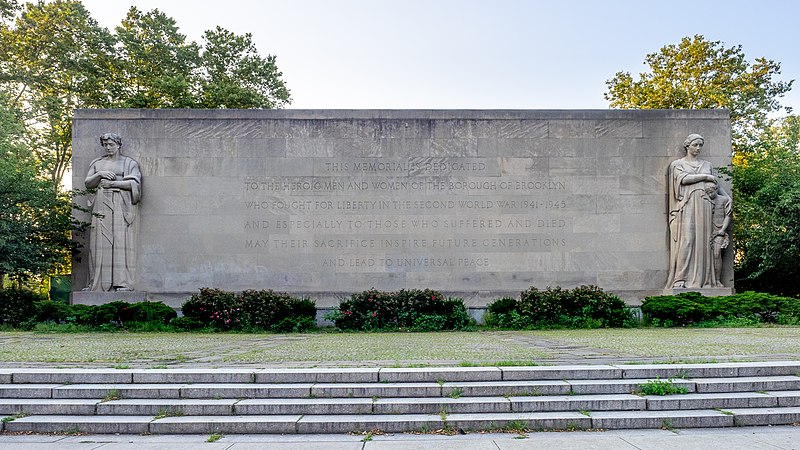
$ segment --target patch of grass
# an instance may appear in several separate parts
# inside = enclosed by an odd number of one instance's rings
[[[588,417],[591,417],[590,411],[588,410],[579,410],[579,413]]]
[[[121,392],[117,389],[112,389],[108,391],[107,391],[106,395],[101,399],[101,402],[105,402],[122,399],[122,397]]]
[[[442,386],[445,382],[445,380],[443,379],[437,379],[436,382],[439,386]]]
[[[118,364],[120,365],[115,365],[111,368],[116,369],[122,370],[125,369],[131,369],[131,367],[130,365],[126,365]]]
[[[670,421],[666,419],[665,418],[662,422],[662,424],[661,429],[674,432],[674,427]]]
[[[644,384],[640,385],[638,392],[645,395],[656,395],[660,396],[680,394],[688,394],[688,389],[682,386],[679,386],[673,383],[672,378],[671,378],[667,380],[656,379],[654,380],[649,380]]]
[[[463,394],[463,389],[459,387],[453,387],[448,394],[448,397],[454,399],[460,398]]]
[[[219,433],[212,433],[206,441],[206,442],[211,443],[215,442],[223,438],[223,434]]]
[[[724,410],[720,408],[712,408],[716,411],[722,414],[730,416],[733,416],[734,414],[733,412]]]
[[[522,420],[516,420],[508,423],[503,427],[501,429],[502,431],[507,432],[511,432],[520,434],[524,434],[529,430],[528,423]]]
[[[364,442],[368,442],[373,440],[373,433],[371,432],[366,432],[366,433],[362,439],[361,441]]]
[[[4,423],[8,423],[13,421],[17,419],[23,418],[28,416],[30,415],[24,412],[18,412],[10,416],[4,417],[0,420]]]
[[[153,419],[162,419],[168,417],[181,417],[186,414],[180,408],[171,407],[159,409]]]
[[[165,364],[158,364],[150,367],[150,369],[166,369],[169,367]]]
[[[442,421],[446,423],[447,419],[447,414],[446,409],[444,405],[442,405],[439,414]]]

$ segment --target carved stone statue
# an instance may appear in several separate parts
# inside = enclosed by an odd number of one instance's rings
[[[727,246],[728,239],[725,231],[730,222],[731,200],[719,185],[710,162],[697,158],[704,144],[704,138],[698,134],[690,134],[683,143],[687,155],[671,163],[669,169],[668,195],[669,199],[669,214],[670,250],[667,288],[704,288],[723,287],[720,279],[721,269],[721,250]]]
[[[141,196],[141,186],[142,178],[138,162],[121,154],[122,140],[118,134],[107,133],[100,136],[100,143],[106,154],[92,161],[85,180],[85,186],[90,189],[96,188],[95,195],[87,202],[93,213],[89,243],[90,273],[89,285],[83,290],[96,291],[134,291],[135,248],[135,226],[138,206]]]

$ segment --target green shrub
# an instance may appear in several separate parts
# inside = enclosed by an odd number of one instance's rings
[[[395,330],[400,329],[419,331],[456,330],[467,328],[472,322],[461,299],[445,299],[440,292],[427,289],[402,290],[395,292],[383,292],[372,289],[351,295],[350,299],[342,300],[337,308],[325,318],[334,321],[338,329],[357,331]]]
[[[715,297],[706,297],[696,292],[689,292],[671,296],[659,296],[645,298],[642,304],[642,312],[647,322],[654,325],[673,326],[695,325],[700,326],[751,326],[763,323],[795,324],[800,320],[800,300],[749,291],[735,295]]]
[[[285,293],[277,293],[271,290],[247,290],[242,293],[240,297],[243,310],[249,319],[249,325],[256,328],[278,332],[288,332],[307,331],[314,328],[316,323],[316,305],[312,300],[295,298]]]
[[[35,317],[36,312],[35,303],[45,300],[45,297],[37,293],[28,290],[20,289],[0,289],[0,325],[4,324],[16,327],[22,323]]]
[[[178,331],[190,331],[202,329],[204,327],[204,323],[199,320],[195,318],[183,316],[181,317],[177,317],[173,319],[169,322],[169,325]]]
[[[507,297],[499,299],[488,305],[484,322],[487,327],[515,329],[540,328],[584,328],[617,327],[633,325],[634,320],[630,308],[617,296],[603,291],[595,286],[581,286],[573,289],[549,288],[543,291],[533,287],[521,293],[519,301]]]
[[[173,319],[177,317],[177,312],[171,307],[161,302],[154,302],[146,301],[131,304],[128,308],[125,318],[125,323],[131,322],[142,323],[167,324]]]
[[[246,325],[246,315],[242,310],[240,300],[231,292],[210,288],[201,288],[199,294],[194,294],[182,306],[183,315],[221,330],[226,330],[239,329]]]

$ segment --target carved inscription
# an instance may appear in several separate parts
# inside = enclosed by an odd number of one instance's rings
[[[319,176],[299,176],[289,173],[284,176],[242,178],[244,251],[280,255],[292,255],[321,271],[364,270],[369,272],[416,271],[491,270],[502,263],[506,254],[532,252],[567,252],[570,245],[574,210],[586,208],[581,196],[571,192],[568,180],[503,175],[495,158],[436,158],[383,160],[336,158],[313,165]]]

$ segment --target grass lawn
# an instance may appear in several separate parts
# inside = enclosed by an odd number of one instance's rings
[[[419,333],[333,333],[285,334],[161,333],[60,333],[0,332],[0,365],[44,364],[48,366],[71,365],[134,367],[230,366],[234,365],[277,366],[392,366],[476,364],[483,365],[521,365],[562,363],[672,361],[714,361],[800,358],[800,327],[759,327],[751,328],[602,329],[594,330],[506,331]]]

